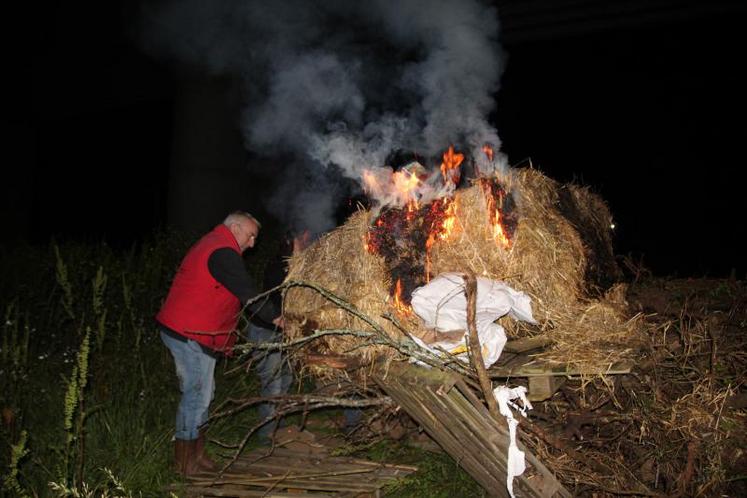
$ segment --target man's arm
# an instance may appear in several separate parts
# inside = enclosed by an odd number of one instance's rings
[[[247,273],[241,256],[229,248],[221,248],[213,252],[208,259],[208,268],[211,275],[228,290],[237,297],[243,306],[251,299],[255,297],[259,292],[256,286]],[[272,324],[280,313],[268,299],[260,299],[249,306],[249,316],[255,316],[267,324]]]

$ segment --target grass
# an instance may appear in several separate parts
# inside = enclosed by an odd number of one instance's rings
[[[444,453],[434,453],[391,441],[383,441],[361,455],[374,461],[391,462],[414,465],[418,466],[419,471],[388,485],[385,489],[386,496],[405,498],[429,497],[436,498],[471,497],[477,498],[485,495],[483,490],[451,457]]]
[[[152,321],[180,260],[191,240],[172,232],[155,235],[150,241],[126,251],[115,250],[104,243],[65,243],[0,249],[0,312],[5,313],[0,328],[0,408],[4,412],[0,433],[0,497],[91,496],[168,496],[166,488],[179,480],[170,469],[174,417],[179,395],[172,359],[156,333]],[[397,463],[416,463],[422,470],[388,488],[390,496],[480,496],[480,489],[448,456],[430,453],[392,442],[375,445],[359,456]],[[253,373],[233,372],[237,359],[217,364],[215,407],[225,398],[256,395],[258,382]],[[230,418],[212,424],[208,435],[229,445],[237,443],[256,420],[255,410],[248,410]],[[251,256],[249,270],[258,280],[276,241],[268,238]],[[231,451],[210,446],[212,454],[226,457]]]

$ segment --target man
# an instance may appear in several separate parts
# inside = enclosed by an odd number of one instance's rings
[[[260,381],[260,395],[264,397],[282,395],[288,392],[292,379],[289,367],[281,352],[276,350],[264,350],[260,349],[253,354],[256,367],[256,371]],[[293,253],[294,241],[288,232],[281,240],[280,247],[273,257],[266,263],[264,274],[263,291],[268,291],[283,283],[287,273],[287,260]],[[255,315],[250,321],[247,332],[247,339],[252,343],[257,344],[282,342],[282,336],[275,326],[267,323],[259,316]],[[275,412],[275,405],[271,403],[261,403],[258,408],[259,420],[271,420]],[[262,441],[270,439],[278,425],[278,421],[272,421],[259,428],[258,434]],[[268,297],[275,309],[282,309],[282,298],[281,293],[276,291]]]
[[[214,394],[214,369],[217,357],[221,354],[230,355],[236,339],[236,329],[242,307],[257,294],[256,288],[246,272],[241,255],[245,250],[254,246],[261,224],[249,213],[237,211],[228,215],[225,220],[190,248],[177,271],[166,299],[156,317],[162,340],[173,356],[182,394],[176,416],[175,457],[176,470],[185,476],[204,471],[214,471],[217,467],[204,452],[205,437],[202,428],[208,417],[208,410]],[[282,326],[282,319],[270,301],[266,303],[259,301],[249,306],[250,312],[277,326]]]

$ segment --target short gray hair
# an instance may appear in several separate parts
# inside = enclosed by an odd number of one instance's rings
[[[257,228],[261,228],[261,224],[254,216],[247,212],[243,211],[234,211],[227,216],[223,222],[224,226],[230,226],[233,224],[239,223],[243,220],[249,219],[247,220],[254,222],[257,226]]]

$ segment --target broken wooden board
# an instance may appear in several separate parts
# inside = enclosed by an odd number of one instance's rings
[[[434,440],[491,495],[506,498],[510,496],[506,486],[506,473],[507,453],[510,442],[505,420],[495,420],[483,404],[459,376],[439,370],[420,367],[407,363],[392,362],[377,371],[373,377],[379,386],[425,429]],[[525,452],[527,471],[513,480],[513,487],[517,496],[540,498],[555,498],[571,496],[548,469],[527,449],[518,441],[519,449]]]
[[[506,367],[502,366],[492,367],[488,369],[488,373],[491,378],[520,377],[547,376],[563,376],[568,377],[590,375],[606,375],[625,374],[629,373],[634,365],[632,361],[621,361],[610,365],[606,368],[591,369],[589,368],[582,368],[566,365],[549,364],[538,361],[531,361],[516,366]]]
[[[347,457],[335,457],[326,452],[310,451],[277,447],[270,451],[270,448],[260,448],[242,456],[222,475],[202,474],[188,478],[185,490],[186,496],[191,497],[313,497],[358,498],[379,496],[382,487],[417,470],[414,466],[386,464]]]

